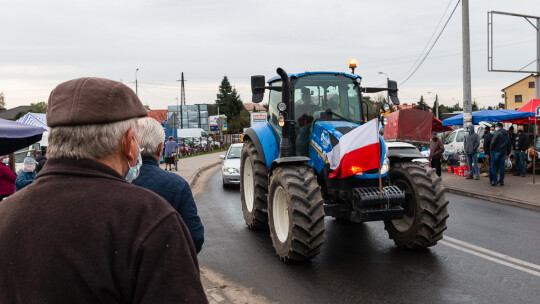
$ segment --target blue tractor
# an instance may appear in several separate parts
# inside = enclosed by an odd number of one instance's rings
[[[339,142],[342,136],[367,121],[368,107],[362,100],[362,94],[387,91],[393,102],[399,104],[396,81],[388,80],[388,88],[366,88],[361,86],[361,79],[359,75],[336,72],[308,72],[297,74],[288,74],[278,67],[276,77],[269,79],[267,86],[264,76],[252,76],[251,81],[254,102],[262,102],[265,90],[269,90],[268,123],[255,125],[244,133],[240,172],[242,209],[246,225],[252,229],[269,228],[274,248],[281,261],[302,261],[317,256],[324,241],[325,216],[331,216],[340,221],[359,222],[383,220],[389,236],[397,246],[414,249],[433,246],[442,238],[448,216],[446,195],[440,179],[433,170],[411,160],[423,157],[416,148],[393,149],[389,152],[381,137],[380,168],[357,173],[345,178],[330,178],[331,168],[326,156]]]

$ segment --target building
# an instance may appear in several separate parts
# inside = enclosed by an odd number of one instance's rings
[[[505,102],[505,109],[514,110],[518,109],[531,100],[535,98],[535,80],[534,73],[502,89],[503,95]]]
[[[21,117],[26,113],[28,112],[35,111],[34,107],[30,106],[19,106],[11,109],[1,110],[0,111],[0,118],[10,120],[15,120]]]
[[[267,110],[262,104],[258,103],[243,103],[243,106],[246,111],[251,112],[267,112]]]

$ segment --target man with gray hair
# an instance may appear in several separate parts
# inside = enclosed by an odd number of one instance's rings
[[[133,184],[146,188],[156,193],[168,201],[175,210],[177,210],[187,226],[196,249],[197,253],[201,250],[204,239],[204,228],[197,213],[197,208],[189,186],[185,179],[178,175],[161,169],[159,163],[163,149],[165,134],[162,125],[151,117],[147,117],[138,120],[139,132],[141,140],[142,156],[143,163],[139,177],[133,181]]]
[[[0,298],[2,303],[207,303],[200,279],[197,257],[187,229],[177,212],[164,199],[150,191],[133,185],[129,182],[137,177],[141,161],[139,138],[137,131],[137,117],[147,116],[147,111],[132,90],[121,83],[101,78],[81,78],[61,83],[50,94],[47,111],[47,123],[50,128],[47,164],[33,183],[0,203]]]

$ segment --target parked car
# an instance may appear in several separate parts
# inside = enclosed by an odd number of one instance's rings
[[[237,144],[232,144],[225,155],[220,155],[220,157],[223,161],[222,170],[223,188],[233,184],[236,185],[240,185],[240,162],[243,144],[242,142]]]

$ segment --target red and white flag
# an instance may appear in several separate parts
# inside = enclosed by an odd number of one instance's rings
[[[378,128],[378,119],[373,119],[367,123],[354,129],[340,138],[339,142],[327,156],[330,166],[333,172],[329,174],[329,178],[344,178],[362,172],[380,167],[380,146]]]

